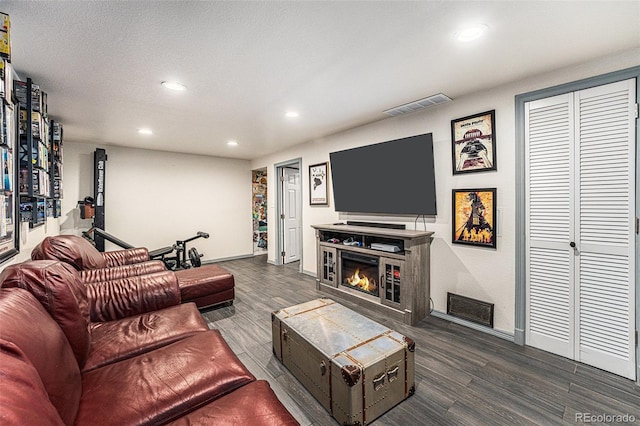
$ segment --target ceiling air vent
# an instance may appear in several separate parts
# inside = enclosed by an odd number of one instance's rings
[[[452,99],[445,95],[440,93],[428,97],[405,104],[383,111],[384,113],[392,116],[396,116],[412,112],[426,108],[430,106],[447,102],[451,101]]]

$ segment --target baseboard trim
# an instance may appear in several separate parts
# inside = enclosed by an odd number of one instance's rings
[[[433,310],[430,314],[435,317],[442,319],[461,325],[489,334],[494,336],[511,342],[515,342],[514,335],[504,332],[469,321],[441,312]]]
[[[255,256],[252,254],[244,254],[246,255],[241,255],[222,258],[213,259],[205,260],[201,262],[203,265],[208,264],[212,264],[225,261],[236,260],[240,259],[251,258]]]
[[[316,272],[305,270],[303,270],[302,273],[306,275],[310,276],[314,278],[317,278],[317,276]]]

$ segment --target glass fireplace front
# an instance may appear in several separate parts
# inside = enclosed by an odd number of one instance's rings
[[[358,253],[341,251],[341,285],[348,287],[373,296],[379,297],[379,284],[378,280],[379,274],[379,258],[374,256],[370,256]]]

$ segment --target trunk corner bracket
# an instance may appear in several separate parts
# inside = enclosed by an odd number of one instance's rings
[[[345,365],[341,370],[342,376],[344,380],[349,387],[352,387],[357,384],[360,378],[361,374],[361,370],[358,366],[352,365]]]
[[[415,350],[415,341],[412,339],[406,336],[404,336],[403,339],[406,344],[407,344],[407,348],[410,352],[414,352]]]

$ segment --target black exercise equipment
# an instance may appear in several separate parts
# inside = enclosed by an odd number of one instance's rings
[[[89,219],[95,217],[95,209],[94,200],[92,196],[87,196],[82,200],[78,201],[77,205],[80,211],[80,219]]]
[[[197,249],[193,247],[187,250],[187,243],[199,238],[209,239],[209,234],[204,232],[197,232],[196,235],[185,240],[178,240],[173,245],[149,251],[149,257],[153,260],[160,260],[164,262],[168,270],[175,270],[188,269],[192,267],[200,267],[202,254],[198,253]],[[95,244],[96,237],[113,243],[124,249],[134,248],[134,246],[108,233],[102,229],[94,226],[87,231],[82,232],[82,236],[86,239]]]
[[[93,217],[93,226],[100,229],[104,230],[106,221],[105,218],[105,191],[107,155],[105,150],[101,148],[97,148],[94,153],[94,203],[95,213]],[[96,248],[101,252],[105,251],[104,240],[105,240],[99,233],[94,239]]]
[[[168,269],[175,270],[188,269],[192,267],[200,267],[202,255],[198,253],[197,249],[193,248],[187,249],[186,247],[187,243],[199,238],[209,238],[209,234],[204,232],[197,232],[196,236],[183,240],[177,240],[175,244],[171,247],[167,247],[150,252],[150,258],[161,260],[164,262]]]

